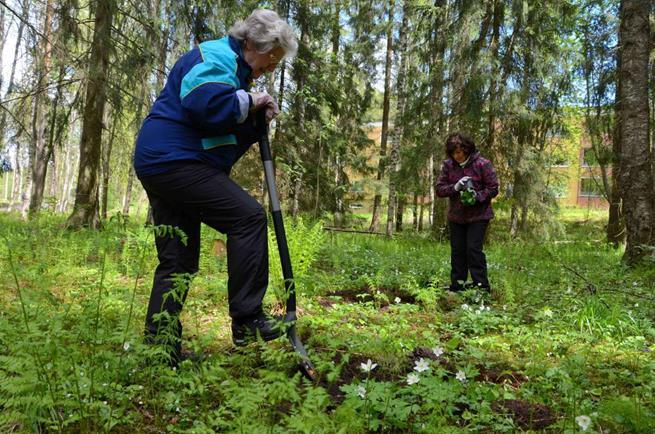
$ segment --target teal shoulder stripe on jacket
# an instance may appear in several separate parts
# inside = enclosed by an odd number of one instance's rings
[[[238,88],[239,84],[237,74],[237,55],[230,47],[228,38],[226,37],[221,39],[204,42],[199,45],[199,48],[203,61],[195,65],[182,79],[180,91],[180,98],[182,99],[197,87],[210,83],[219,83]]]

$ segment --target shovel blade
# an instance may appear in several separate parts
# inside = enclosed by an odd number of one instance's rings
[[[299,367],[302,374],[309,380],[313,382],[317,381],[317,374],[311,362],[301,341],[297,335],[295,325],[288,328],[287,335],[289,340],[295,352],[300,356]]]

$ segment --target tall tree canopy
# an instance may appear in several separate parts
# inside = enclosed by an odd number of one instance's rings
[[[557,188],[551,168],[554,154],[561,153],[565,142],[579,140],[578,125],[602,170],[596,182],[611,205],[607,239],[618,245],[627,232],[627,261],[634,262],[653,246],[653,216],[652,85],[650,7],[649,2],[610,0],[558,0],[542,3],[521,1],[399,0],[317,2],[313,0],[243,1],[194,1],[148,0],[139,4],[125,0],[99,1],[1,0],[0,27],[1,64],[0,157],[4,166],[3,197],[9,207],[34,217],[44,209],[68,213],[70,226],[98,226],[113,213],[144,214],[147,203],[130,167],[135,135],[176,59],[199,42],[224,36],[231,25],[258,7],[274,8],[292,24],[301,42],[297,56],[254,85],[274,95],[281,102],[282,114],[274,124],[274,147],[284,202],[291,214],[330,215],[338,225],[348,224],[349,205],[370,194],[372,213],[369,229],[378,231],[384,218],[389,235],[407,225],[402,216],[413,210],[413,229],[422,230],[426,216],[435,237],[445,230],[445,202],[434,197],[434,183],[443,159],[443,141],[450,132],[462,131],[470,135],[498,169],[502,190],[499,198],[509,211],[512,234],[547,230],[545,223],[557,208]],[[248,189],[263,197],[261,169],[255,152],[241,161],[234,175]]]

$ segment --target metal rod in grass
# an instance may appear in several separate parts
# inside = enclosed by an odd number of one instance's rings
[[[28,337],[32,334],[29,325],[29,321],[26,307],[23,295],[12,254],[11,243],[6,234],[1,234],[2,238],[4,238],[7,249],[10,268],[13,277],[21,308],[26,332]],[[57,421],[59,430],[61,433],[63,430],[63,421],[62,417],[58,412],[54,410],[56,399],[51,380],[38,353],[35,351],[28,351],[36,361],[37,369],[37,373],[39,380],[43,382],[47,385],[48,391],[52,400],[52,407],[50,410],[54,415]]]

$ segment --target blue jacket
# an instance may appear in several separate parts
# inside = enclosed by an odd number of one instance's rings
[[[230,36],[221,39],[204,42],[181,57],[170,71],[166,84],[143,123],[136,142],[134,165],[137,176],[141,177],[162,173],[187,161],[201,162],[228,171],[241,155],[258,139],[252,117],[247,116],[252,102],[246,92],[249,88],[251,69],[245,61],[239,43]]]

